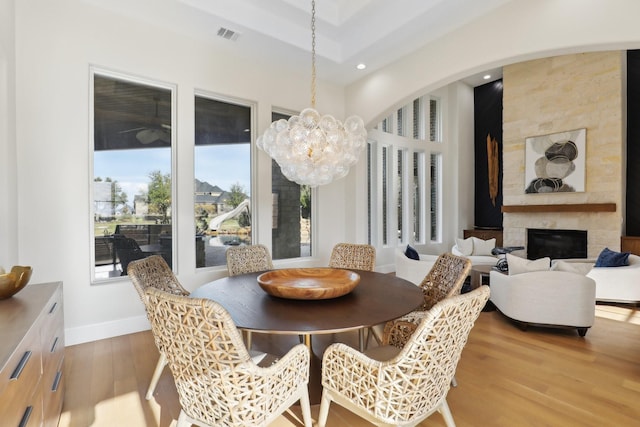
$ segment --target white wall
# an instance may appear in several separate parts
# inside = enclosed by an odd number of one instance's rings
[[[62,280],[64,284],[67,343],[71,344],[147,328],[143,308],[127,278],[115,284],[90,285],[90,229],[89,68],[92,64],[177,85],[177,198],[178,277],[189,289],[226,274],[225,268],[196,272],[193,242],[193,93],[199,89],[256,102],[258,106],[258,130],[264,130],[270,123],[272,105],[299,111],[309,103],[309,76],[294,74],[276,65],[251,61],[235,56],[231,42],[204,43],[142,22],[134,22],[77,0],[34,0],[16,3],[17,99],[16,120],[19,166],[17,173],[19,219],[11,221],[2,220],[3,227],[16,229],[20,240],[18,261],[35,267],[31,283]],[[342,239],[345,233],[345,197],[343,184],[335,183],[319,190],[319,214],[318,263],[326,262],[333,242]],[[252,192],[267,209],[259,209],[258,232],[260,241],[270,245],[270,160],[266,154],[256,151],[258,158],[258,176]],[[318,109],[342,116],[344,109],[343,88],[318,82]]]
[[[430,43],[415,53],[361,79],[347,87],[347,113],[360,115],[368,126],[383,119],[387,111],[398,108],[418,95],[442,87],[467,76],[491,68],[525,60],[585,51],[633,49],[640,48],[640,28],[637,24],[637,18],[640,14],[640,3],[636,0],[534,0],[513,0],[477,20]]]
[[[16,144],[15,107],[15,71],[14,0],[0,0],[0,219],[0,266],[8,271],[10,267],[18,263],[18,234],[15,226],[17,219],[17,186],[15,180],[15,176],[17,168]]]

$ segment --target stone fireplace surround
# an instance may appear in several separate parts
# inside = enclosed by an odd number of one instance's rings
[[[623,110],[623,67],[625,51],[611,51],[568,55],[523,62],[503,67],[503,183],[502,190],[504,207],[519,206],[520,210],[508,212],[503,209],[503,234],[505,246],[526,246],[526,230],[530,228],[549,229],[588,230],[587,258],[596,258],[604,247],[619,251],[623,224],[624,171]],[[586,127],[586,174],[585,191],[577,193],[524,194],[525,141],[527,137],[542,135]],[[569,211],[561,209],[535,209],[540,206],[570,206],[606,205],[612,207],[603,211],[588,209]]]

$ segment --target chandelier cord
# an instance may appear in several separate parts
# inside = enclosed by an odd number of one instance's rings
[[[311,55],[311,107],[303,109],[299,115],[294,115],[286,119],[282,118],[272,122],[270,127],[256,140],[256,145],[268,154],[278,165],[285,178],[298,184],[313,187],[328,184],[347,175],[351,166],[357,162],[366,144],[367,133],[362,119],[356,115],[345,118],[344,122],[328,114],[322,115],[315,110],[316,98],[316,17],[315,0],[311,0]]]
[[[312,62],[311,85],[311,108],[315,109],[316,99],[316,53],[315,48],[316,44],[315,35],[315,0],[312,0],[311,22],[312,38]]]

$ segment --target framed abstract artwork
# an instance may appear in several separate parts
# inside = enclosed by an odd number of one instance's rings
[[[529,194],[544,193],[575,192],[585,192],[586,128],[574,130],[539,136],[529,137],[525,139],[525,193]]]

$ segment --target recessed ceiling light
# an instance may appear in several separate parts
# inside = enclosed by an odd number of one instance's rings
[[[488,75],[484,75],[483,77],[486,81],[487,80],[491,78],[491,75],[487,74]]]
[[[355,67],[359,70],[362,70],[366,68],[366,64],[362,63],[360,63]]]

